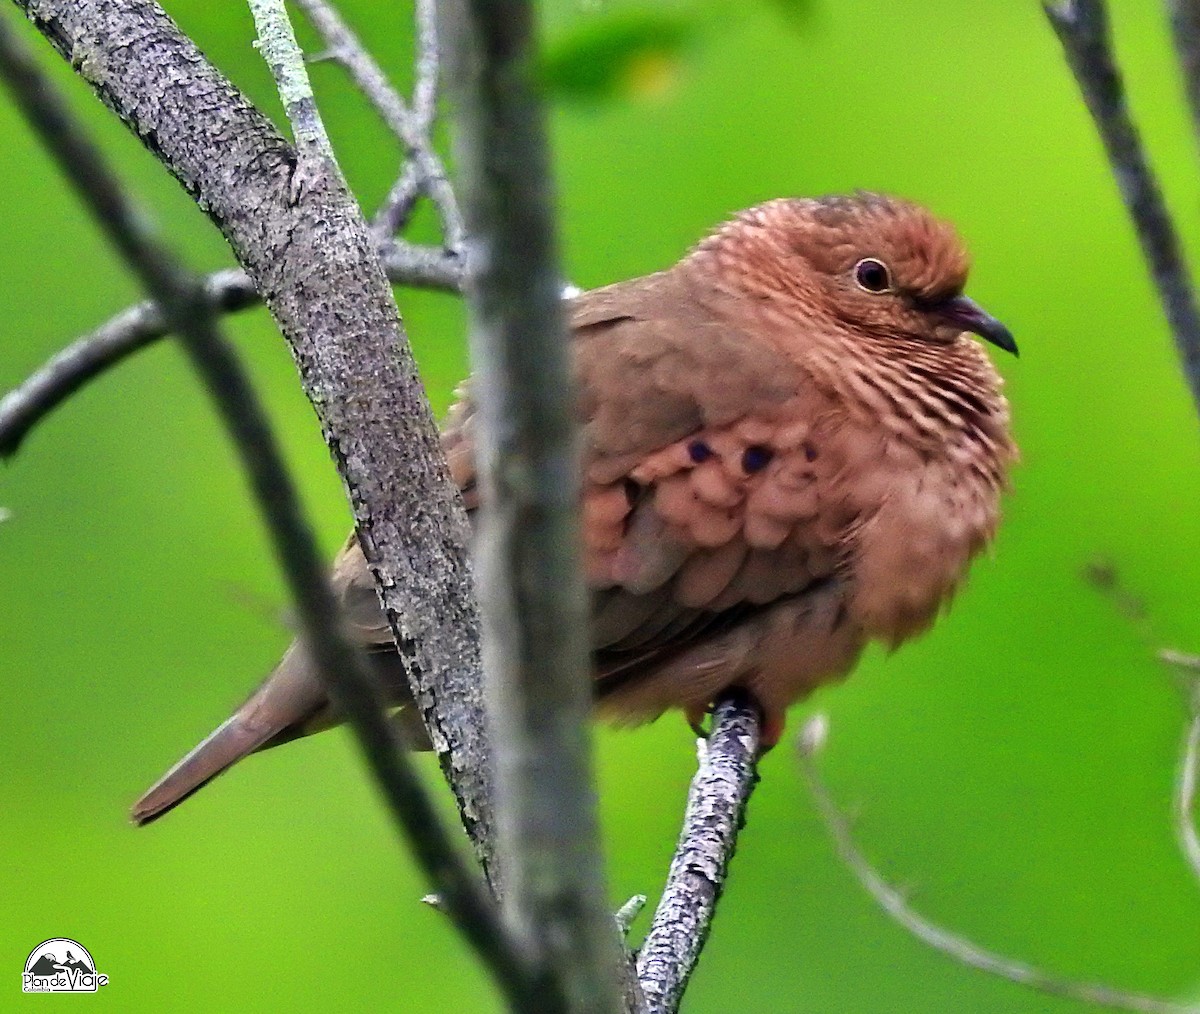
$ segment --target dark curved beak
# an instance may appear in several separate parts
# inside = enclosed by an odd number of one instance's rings
[[[936,308],[936,314],[948,323],[977,335],[1015,356],[1019,355],[1018,348],[1012,334],[1007,327],[968,297],[960,295],[947,300]]]

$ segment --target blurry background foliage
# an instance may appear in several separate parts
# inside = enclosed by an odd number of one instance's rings
[[[543,7],[565,266],[586,287],[664,267],[729,213],[771,196],[877,188],[917,198],[958,224],[976,258],[970,292],[1014,329],[1023,358],[1002,360],[1023,452],[998,545],[932,635],[891,657],[872,651],[854,677],[796,711],[827,710],[833,730],[822,764],[869,854],[933,917],[992,947],[1059,972],[1185,999],[1200,997],[1200,896],[1172,842],[1169,796],[1183,717],[1178,689],[1151,657],[1151,645],[1200,648],[1200,448],[1196,422],[1121,205],[1058,49],[1034,2],[796,3],[548,3]],[[423,891],[344,734],[337,731],[252,759],[155,827],[133,831],[125,808],[148,781],[224,717],[274,661],[287,639],[280,583],[228,446],[177,350],[165,343],[92,386],[39,430],[0,476],[2,587],[0,749],[0,1009],[18,1009],[17,974],[28,950],[51,935],[78,937],[112,981],[90,1006],[118,1010],[500,1009],[445,919],[417,903]],[[880,916],[832,854],[786,747],[768,757],[717,925],[686,1004],[688,1012],[1065,1012],[1081,1008],[964,970],[927,951]],[[0,103],[2,388],[139,295],[5,101]],[[639,730],[599,732],[600,790],[614,903],[662,884],[694,759],[690,733],[676,716]],[[1119,46],[1143,127],[1191,247],[1197,246],[1200,173],[1159,4],[1113,3]],[[349,524],[343,497],[283,344],[259,310],[228,323],[261,386],[330,555]],[[193,265],[215,269],[229,260],[220,238],[157,164],[37,40],[48,64]],[[368,209],[385,193],[400,160],[396,146],[332,64],[313,68],[323,112],[346,171]],[[220,67],[277,119],[280,110],[242,5],[173,0],[166,6]],[[401,290],[400,305],[438,411],[465,370],[462,307],[452,298]],[[405,86],[411,34],[405,6],[346,0],[344,11]],[[1107,558],[1150,617],[1142,630],[1081,580],[1082,567]],[[422,213],[415,234],[430,239],[432,215]]]

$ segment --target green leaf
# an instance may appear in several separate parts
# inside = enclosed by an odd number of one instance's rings
[[[580,25],[545,49],[541,67],[541,79],[548,92],[555,98],[578,101],[594,102],[622,95],[635,95],[657,92],[670,83],[682,55],[698,34],[697,24],[682,17],[650,11],[626,11]]]

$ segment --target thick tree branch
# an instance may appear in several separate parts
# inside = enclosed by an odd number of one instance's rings
[[[1199,1014],[1200,1006],[1181,1004],[1100,984],[1081,982],[1049,974],[1034,966],[985,949],[969,939],[939,926],[912,909],[903,893],[885,879],[866,857],[856,843],[847,817],[838,806],[822,780],[815,758],[826,738],[827,726],[823,716],[817,716],[806,725],[798,741],[801,768],[839,857],[882,910],[905,930],[923,943],[963,965],[1010,981],[1039,992],[1109,1009],[1156,1014]]]
[[[178,179],[221,229],[288,340],[355,510],[359,539],[375,578],[421,713],[455,794],[466,826],[487,869],[495,877],[491,848],[490,758],[483,722],[479,628],[466,552],[467,524],[461,501],[448,478],[435,429],[388,286],[361,215],[334,166],[323,163],[305,165],[303,188],[293,188],[299,155],[150,0],[16,0],[33,22]]]
[[[1103,0],[1065,0],[1044,5],[1045,12],[1063,47],[1068,62],[1099,133],[1162,303],[1196,408],[1200,412],[1200,314],[1178,236],[1128,108],[1123,82],[1112,49],[1107,11]]]
[[[341,615],[296,490],[252,385],[231,347],[221,335],[202,281],[189,274],[148,226],[149,218],[134,206],[98,151],[70,116],[56,92],[4,19],[0,19],[0,75],[43,142],[109,239],[158,305],[170,327],[179,335],[193,365],[212,395],[264,514],[273,546],[296,602],[301,634],[310,648],[333,701],[351,725],[381,791],[421,863],[459,925],[510,996],[525,996],[533,979],[531,965],[500,922],[498,912],[479,879],[467,868],[429,799],[362,660],[343,635]]]
[[[690,786],[683,828],[662,898],[656,910],[652,926],[637,956],[638,975],[650,1014],[675,1014],[705,943],[724,884],[749,797],[757,781],[756,760],[759,746],[760,720],[755,706],[743,697],[728,697],[719,700],[713,712],[711,732],[706,740],[698,741],[700,764]]]
[[[60,351],[17,387],[0,398],[0,459],[14,454],[30,431],[72,394],[136,352],[164,337],[169,331],[161,311],[153,301],[144,301],[124,310],[96,329]],[[460,259],[441,250],[388,240],[380,250],[388,277],[395,284],[453,292],[461,290],[463,268]],[[220,314],[236,312],[259,305],[261,301],[249,277],[240,269],[223,269],[204,278],[203,290],[208,310]]]
[[[549,161],[540,106],[534,85],[534,26],[531,5],[520,0],[454,0],[440,6],[456,114],[456,149],[461,197],[468,227],[467,287],[478,421],[477,448],[483,507],[477,525],[476,552],[484,617],[488,704],[495,755],[498,846],[505,872],[505,907],[511,924],[555,969],[569,1012],[616,1012],[618,940],[607,906],[591,769],[590,721],[592,685],[587,625],[588,607],[581,574],[578,527],[579,469],[568,346],[555,245]]]

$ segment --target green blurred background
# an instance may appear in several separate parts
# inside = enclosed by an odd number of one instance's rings
[[[875,651],[846,685],[825,691],[792,718],[820,708],[832,721],[823,767],[868,853],[926,914],[988,946],[1062,974],[1183,999],[1200,997],[1200,895],[1172,840],[1170,796],[1183,717],[1179,688],[1151,656],[1156,645],[1200,648],[1200,440],[1170,341],[1095,137],[1036,2],[827,2],[730,6],[549,3],[544,9],[564,256],[570,278],[587,287],[663,267],[730,212],[769,197],[875,187],[919,199],[959,224],[976,258],[971,293],[1012,327],[1024,354],[1002,361],[1023,453],[998,546],[933,634],[891,657]],[[444,918],[417,902],[427,887],[401,848],[345,733],[333,732],[250,760],[158,825],[137,832],[124,815],[138,791],[227,714],[281,652],[285,598],[231,452],[178,352],[162,344],[92,386],[39,429],[0,476],[2,608],[0,627],[0,1010],[37,1005],[17,992],[23,959],[41,939],[66,934],[85,944],[112,983],[84,1006],[118,1010],[500,1010],[493,993]],[[720,915],[685,1006],[688,1012],[1064,1012],[1087,1009],[968,971],[927,950],[879,914],[835,856],[787,748],[767,758]],[[131,302],[138,294],[6,102],[0,102],[3,325],[0,389],[11,387],[64,343]],[[600,791],[613,903],[661,886],[695,759],[685,724],[670,716],[643,730],[597,734]],[[1199,241],[1200,170],[1158,4],[1114,3],[1118,43],[1145,132],[1191,246]],[[262,310],[231,319],[331,555],[349,523],[341,491],[282,342]],[[80,111],[196,267],[228,263],[222,240],[163,171],[29,31]],[[324,114],[347,172],[366,206],[374,207],[396,172],[400,152],[332,64],[313,68]],[[167,6],[224,71],[275,115],[279,109],[242,5],[176,0]],[[400,290],[399,303],[438,411],[465,370],[462,309],[449,297]],[[407,9],[357,0],[344,11],[407,87],[410,35]],[[1079,576],[1093,558],[1109,559],[1148,617],[1132,622]],[[427,211],[415,235],[433,236]]]

